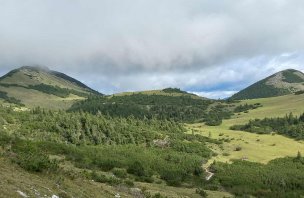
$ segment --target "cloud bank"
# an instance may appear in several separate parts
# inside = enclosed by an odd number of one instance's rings
[[[27,0],[23,1],[11,0],[0,0],[0,72],[5,72],[10,69],[24,65],[45,65],[53,69],[65,72],[79,78],[84,82],[102,92],[109,93],[123,91],[164,88],[169,86],[180,87],[189,91],[205,93],[217,92],[220,97],[238,90],[251,83],[276,71],[290,67],[303,70],[304,32],[304,2],[300,0],[270,0],[266,1],[252,0],[226,0],[222,1],[194,0],[123,0],[90,0],[86,1],[76,0]]]

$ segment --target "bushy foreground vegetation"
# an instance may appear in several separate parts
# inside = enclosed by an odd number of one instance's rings
[[[58,167],[58,162],[49,159],[48,155],[57,155],[64,156],[66,160],[72,162],[76,167],[87,170],[107,172],[111,171],[119,178],[127,178],[145,182],[154,182],[155,178],[161,179],[167,182],[168,185],[178,186],[186,182],[187,183],[195,185],[197,181],[203,181],[203,171],[201,167],[202,163],[203,157],[195,153],[179,152],[169,148],[164,150],[156,147],[150,147],[131,145],[85,146],[81,146],[69,145],[61,143],[47,142],[39,142],[10,137],[2,134],[0,138],[1,146],[10,145],[11,152],[15,153],[14,155],[10,154],[13,161],[29,171],[41,172],[44,171],[55,171]],[[100,182],[108,182],[106,179],[103,181],[99,178]],[[92,177],[98,178],[95,172]]]
[[[298,117],[293,115],[292,113],[289,114],[282,118],[269,118],[250,120],[248,124],[242,125],[235,125],[230,128],[233,130],[240,130],[262,134],[268,134],[272,132],[275,132],[279,134],[287,136],[292,138],[301,140],[304,139],[304,114]]]
[[[217,162],[212,165],[211,169],[215,172],[215,176],[213,180],[213,184],[219,184],[227,190],[240,197],[247,197],[251,196],[268,198],[275,197],[301,197],[304,193],[304,159],[299,152],[297,157],[290,157],[272,160],[266,165],[257,163],[237,160],[230,164]]]
[[[101,115],[94,115],[87,113],[68,113],[61,111],[48,111],[38,108],[31,111],[20,112],[16,112],[9,108],[0,108],[0,119],[1,125],[6,127],[1,129],[2,140],[0,141],[2,145],[9,145],[14,154],[13,160],[22,167],[30,171],[34,171],[55,170],[57,166],[55,162],[49,159],[48,155],[55,155],[64,156],[66,161],[70,161],[79,168],[97,171],[115,171],[115,174],[122,175],[125,173],[118,173],[117,169],[124,171],[136,180],[147,182],[154,182],[154,178],[166,181],[170,185],[178,186],[186,183],[195,185],[204,181],[202,163],[206,162],[214,153],[206,147],[206,142],[220,144],[221,142],[197,135],[186,134],[183,125],[170,121],[153,119],[139,120],[131,117],[127,118],[114,118]]]

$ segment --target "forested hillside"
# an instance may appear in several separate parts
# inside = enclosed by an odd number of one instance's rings
[[[173,96],[165,95],[148,95],[139,93],[139,94],[105,97],[90,97],[86,100],[74,104],[69,110],[71,112],[85,111],[90,113],[108,115],[116,117],[124,117],[133,116],[139,119],[148,119],[155,118],[161,120],[170,120],[186,122],[205,122],[211,125],[219,125],[222,119],[229,118],[232,114],[229,104],[223,103],[216,103],[216,101],[203,99],[198,97],[192,97],[192,95]]]

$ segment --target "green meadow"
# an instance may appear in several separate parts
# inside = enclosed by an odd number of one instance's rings
[[[266,163],[273,159],[288,156],[295,156],[299,150],[302,153],[304,153],[304,141],[297,141],[281,135],[273,134],[257,134],[241,131],[234,131],[229,129],[230,126],[237,124],[246,124],[249,120],[257,118],[274,117],[282,117],[291,112],[295,115],[298,115],[304,112],[304,99],[303,95],[287,95],[278,97],[247,100],[240,101],[240,104],[251,104],[260,103],[264,106],[251,110],[247,113],[234,114],[231,119],[223,120],[223,123],[219,126],[209,126],[202,124],[193,124],[187,125],[189,133],[193,132],[208,137],[215,139],[220,139],[224,140],[224,144],[221,146],[211,144],[209,145],[211,149],[218,153],[218,155],[209,160],[209,164],[216,160],[216,161],[229,162],[234,159],[241,159],[255,162]],[[238,152],[236,148],[241,148]]]

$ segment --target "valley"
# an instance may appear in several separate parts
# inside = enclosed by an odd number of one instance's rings
[[[130,197],[167,198],[182,197],[244,197],[297,197],[303,193],[303,163],[304,143],[302,114],[304,113],[304,96],[301,92],[301,73],[294,70],[285,70],[266,79],[267,83],[267,97],[247,99],[233,99],[237,94],[226,100],[214,100],[198,96],[176,88],[135,92],[129,92],[106,95],[97,92],[69,76],[45,68],[21,67],[0,78],[0,163],[0,189],[2,197]],[[253,89],[240,91],[242,96],[258,92],[260,85]],[[274,86],[267,81],[274,77],[278,84],[278,79],[284,82]],[[278,87],[282,90],[282,84],[291,92],[277,92]],[[283,128],[271,128],[272,121]],[[248,131],[242,129],[246,125],[251,125]],[[271,121],[262,121],[268,117]]]

